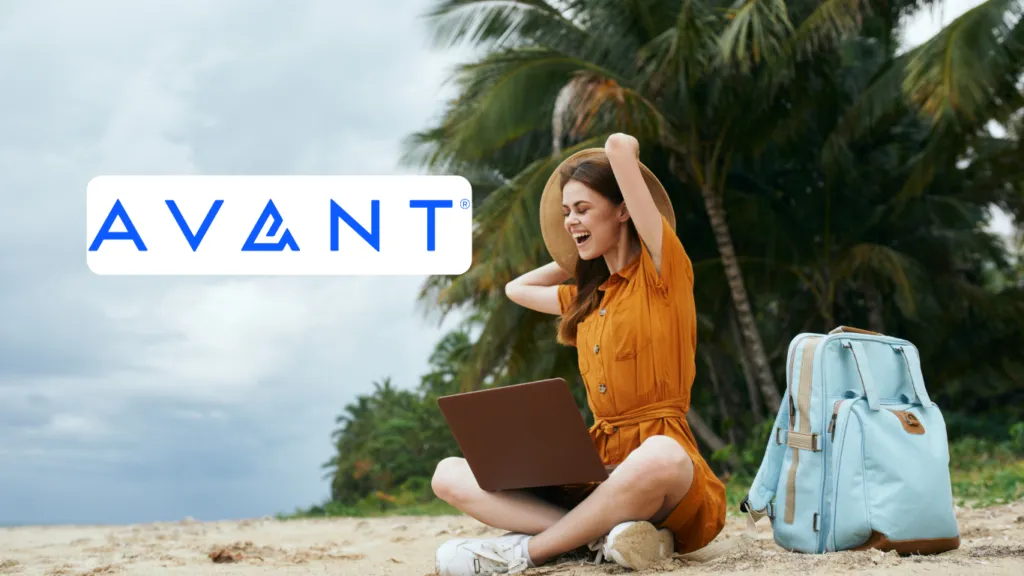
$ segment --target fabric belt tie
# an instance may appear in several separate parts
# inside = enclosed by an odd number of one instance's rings
[[[619,427],[630,426],[657,419],[674,418],[685,419],[688,407],[683,399],[672,399],[665,401],[659,402],[626,412],[620,415],[603,417],[595,415],[595,424],[589,429],[592,433],[599,430],[606,435],[614,434]]]

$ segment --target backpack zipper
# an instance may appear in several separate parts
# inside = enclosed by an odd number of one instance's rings
[[[843,400],[839,400],[834,403],[834,407],[830,422],[827,431],[830,435],[830,440],[834,442],[835,434],[835,428],[839,411]]]
[[[831,453],[834,448],[835,431],[836,427],[838,414],[845,399],[841,399],[834,402],[834,406],[832,414],[827,430],[827,434],[829,434],[829,440],[824,443],[822,455],[822,491],[819,506],[824,521],[825,506],[826,498],[829,492],[828,487],[828,481],[832,457]],[[823,528],[819,535],[819,542],[818,547],[821,552],[826,551],[828,546],[828,535]],[[829,520],[833,521],[831,512],[829,510]]]
[[[826,545],[825,550],[828,551],[830,542],[833,550],[836,546],[835,522],[836,522],[838,503],[838,485],[841,477],[840,473],[843,462],[842,453],[845,447],[846,433],[850,422],[855,416],[852,404],[861,398],[841,400],[838,404],[840,405],[844,402],[850,401],[851,405],[844,423],[844,433],[838,446],[832,447],[839,452],[835,463],[834,476],[831,480],[832,487],[831,492],[829,532],[826,536]],[[833,426],[833,439],[834,433],[836,426]]]

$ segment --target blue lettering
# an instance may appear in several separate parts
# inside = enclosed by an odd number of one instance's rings
[[[268,201],[240,250],[244,252],[258,251],[263,252],[291,250],[300,251],[296,240],[284,223],[283,217],[272,200]],[[380,215],[380,200],[371,200],[370,226],[364,226],[334,200],[330,201],[330,251],[337,252],[340,248],[340,229],[342,221],[376,251],[380,253],[381,240]],[[139,251],[148,251],[136,227],[128,215],[119,198],[114,203],[89,247],[89,251],[97,251],[105,240],[131,240]],[[197,251],[224,204],[223,198],[215,200],[197,229],[193,231],[183,215],[175,200],[167,199],[165,203],[183,236],[193,252]],[[426,247],[429,252],[436,251],[437,210],[443,208],[453,208],[453,200],[437,200],[417,199],[408,201],[410,209],[426,209],[427,230]],[[126,231],[116,232],[111,229],[119,218]],[[260,234],[270,220],[267,236],[261,238]],[[280,232],[280,240],[271,239]]]
[[[451,208],[454,203],[450,200],[410,200],[410,208],[427,208],[427,251],[435,251],[435,223],[436,219],[435,208]]]
[[[194,252],[196,251],[224,201],[218,198],[213,204],[199,228],[197,232],[193,234],[176,204],[174,200],[165,200],[180,229]]]
[[[105,240],[132,240],[139,251],[148,251],[140,236],[119,199],[118,199],[108,214],[95,238],[89,247],[89,251],[97,251]],[[116,218],[120,218],[125,227],[126,232],[114,232],[110,230]]]
[[[372,233],[368,231],[332,199],[330,208],[331,230],[331,251],[339,251],[339,219],[344,220],[349,227],[357,233],[371,246],[377,251],[380,252],[380,231],[379,227],[380,217],[379,200],[372,200],[371,205],[371,225]]]
[[[269,218],[273,220],[267,236],[274,236],[283,223],[283,218],[271,199],[267,204],[250,233],[241,250],[246,251],[283,251],[286,246],[294,251],[299,251],[299,247],[289,230],[286,227],[280,240],[274,243],[255,242],[259,234]]]

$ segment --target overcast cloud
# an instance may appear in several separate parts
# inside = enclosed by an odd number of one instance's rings
[[[441,104],[441,85],[456,55],[428,51],[420,0],[375,2],[235,0],[199,1],[3,1],[0,10],[0,192],[4,217],[0,240],[0,523],[127,522],[193,517],[209,519],[270,514],[314,503],[328,494],[319,465],[331,455],[330,431],[344,404],[370,389],[373,380],[391,375],[401,386],[415,386],[441,330],[418,312],[414,301],[422,278],[134,278],[94,276],[86,267],[83,247],[85,185],[101,173],[395,174],[401,138],[426,124]]]
[[[319,465],[332,454],[329,437],[335,415],[357,394],[369,391],[373,380],[390,375],[402,386],[415,386],[441,330],[418,314],[414,300],[422,278],[143,278],[94,276],[84,264],[84,188],[91,177],[105,173],[359,174],[396,172],[400,139],[425,125],[442,103],[441,83],[457,55],[428,52],[424,24],[416,16],[430,5],[425,1],[273,0],[63,1],[3,0],[0,13],[0,281],[0,523],[97,523],[249,517],[291,510],[320,500],[328,493]],[[925,16],[907,36],[913,44],[928,37],[939,21]],[[976,2],[953,1],[944,21]]]

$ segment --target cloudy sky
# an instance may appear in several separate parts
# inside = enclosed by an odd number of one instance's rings
[[[457,55],[429,51],[420,0],[372,2],[240,0],[102,1],[2,1],[0,9],[0,189],[4,218],[0,239],[0,523],[125,522],[194,517],[204,519],[270,514],[314,503],[327,495],[319,465],[331,455],[330,436],[335,415],[357,394],[370,390],[373,380],[391,375],[400,385],[415,385],[441,329],[415,307],[415,294],[423,278],[137,278],[93,276],[84,264],[84,199],[87,180],[100,173],[395,174],[401,137],[425,125],[440,107],[442,82]]]
[[[374,380],[390,375],[402,386],[414,386],[442,329],[421,315],[413,300],[423,278],[142,278],[94,276],[84,264],[84,188],[91,177],[101,173],[368,174],[396,173],[400,139],[425,125],[440,108],[442,79],[461,55],[430,52],[420,15],[429,4],[423,0],[352,1],[198,0],[3,0],[0,4],[0,214],[0,476],[0,523],[100,523],[249,517],[289,510],[321,500],[328,491],[318,466],[332,454],[329,438],[335,416],[355,395],[369,390]],[[928,38],[939,21],[925,16],[908,34],[912,43]],[[946,21],[972,2],[949,2]]]

